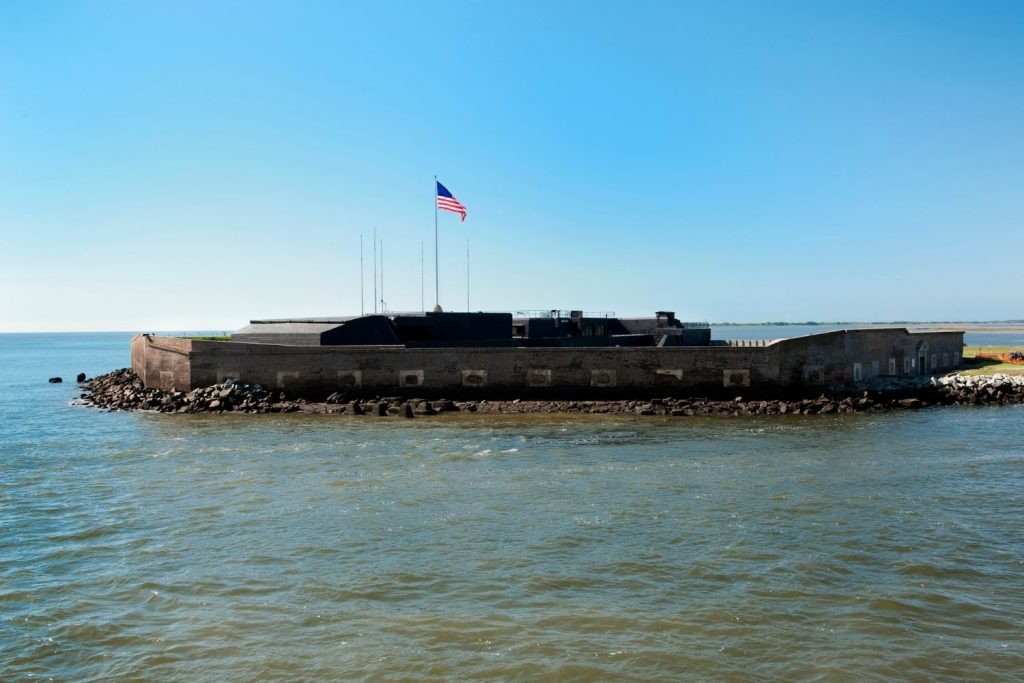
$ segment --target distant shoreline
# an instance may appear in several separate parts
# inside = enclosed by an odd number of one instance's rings
[[[1024,322],[966,322],[962,323],[954,322],[805,322],[797,323],[775,322],[749,323],[729,323],[711,322],[710,327],[806,327],[839,326],[847,328],[892,327],[905,327],[912,330],[921,331],[957,331],[1003,333],[1024,333]]]
[[[905,327],[912,330],[923,331],[954,331],[1004,333],[1024,333],[1024,321],[986,321],[963,322],[934,321],[858,322],[851,321],[825,322],[711,322],[706,324],[718,328],[743,327],[824,327],[829,326],[848,329],[882,327]],[[167,336],[218,335],[231,335],[232,327],[218,327],[191,330],[162,330],[158,328],[143,328],[116,330],[0,330],[0,335],[107,334],[136,334],[142,331],[147,331]]]

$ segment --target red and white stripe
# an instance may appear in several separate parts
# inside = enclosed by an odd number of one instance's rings
[[[437,207],[440,209],[460,214],[462,222],[466,217],[466,207],[459,202],[453,197],[449,197],[437,196]]]

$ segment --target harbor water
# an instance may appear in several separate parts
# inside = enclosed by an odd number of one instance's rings
[[[97,374],[128,365],[128,334],[0,334],[0,681],[505,680],[1020,680],[1024,658],[1024,405],[841,415],[689,418],[450,415],[409,420],[328,415],[171,415],[105,412],[73,405],[76,372]]]

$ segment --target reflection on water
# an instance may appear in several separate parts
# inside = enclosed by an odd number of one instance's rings
[[[102,413],[66,405],[75,388],[54,387],[15,370],[0,388],[0,679],[315,680],[560,679],[571,680],[951,678],[1009,680],[1023,671],[1024,594],[1018,589],[1024,555],[1022,480],[1024,411],[1021,407],[931,410],[900,414],[745,418],[649,418],[467,415],[402,421],[332,416],[174,416]],[[14,384],[26,399],[10,398]]]

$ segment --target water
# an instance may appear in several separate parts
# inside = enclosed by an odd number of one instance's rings
[[[1024,495],[1024,407],[943,409],[871,415],[699,419],[454,416],[415,420],[285,415],[178,416],[108,413],[66,405],[76,394],[74,384],[48,385],[47,376],[95,373],[127,364],[127,334],[103,335],[0,335],[0,680],[747,680],[1018,679],[1024,669]]]

